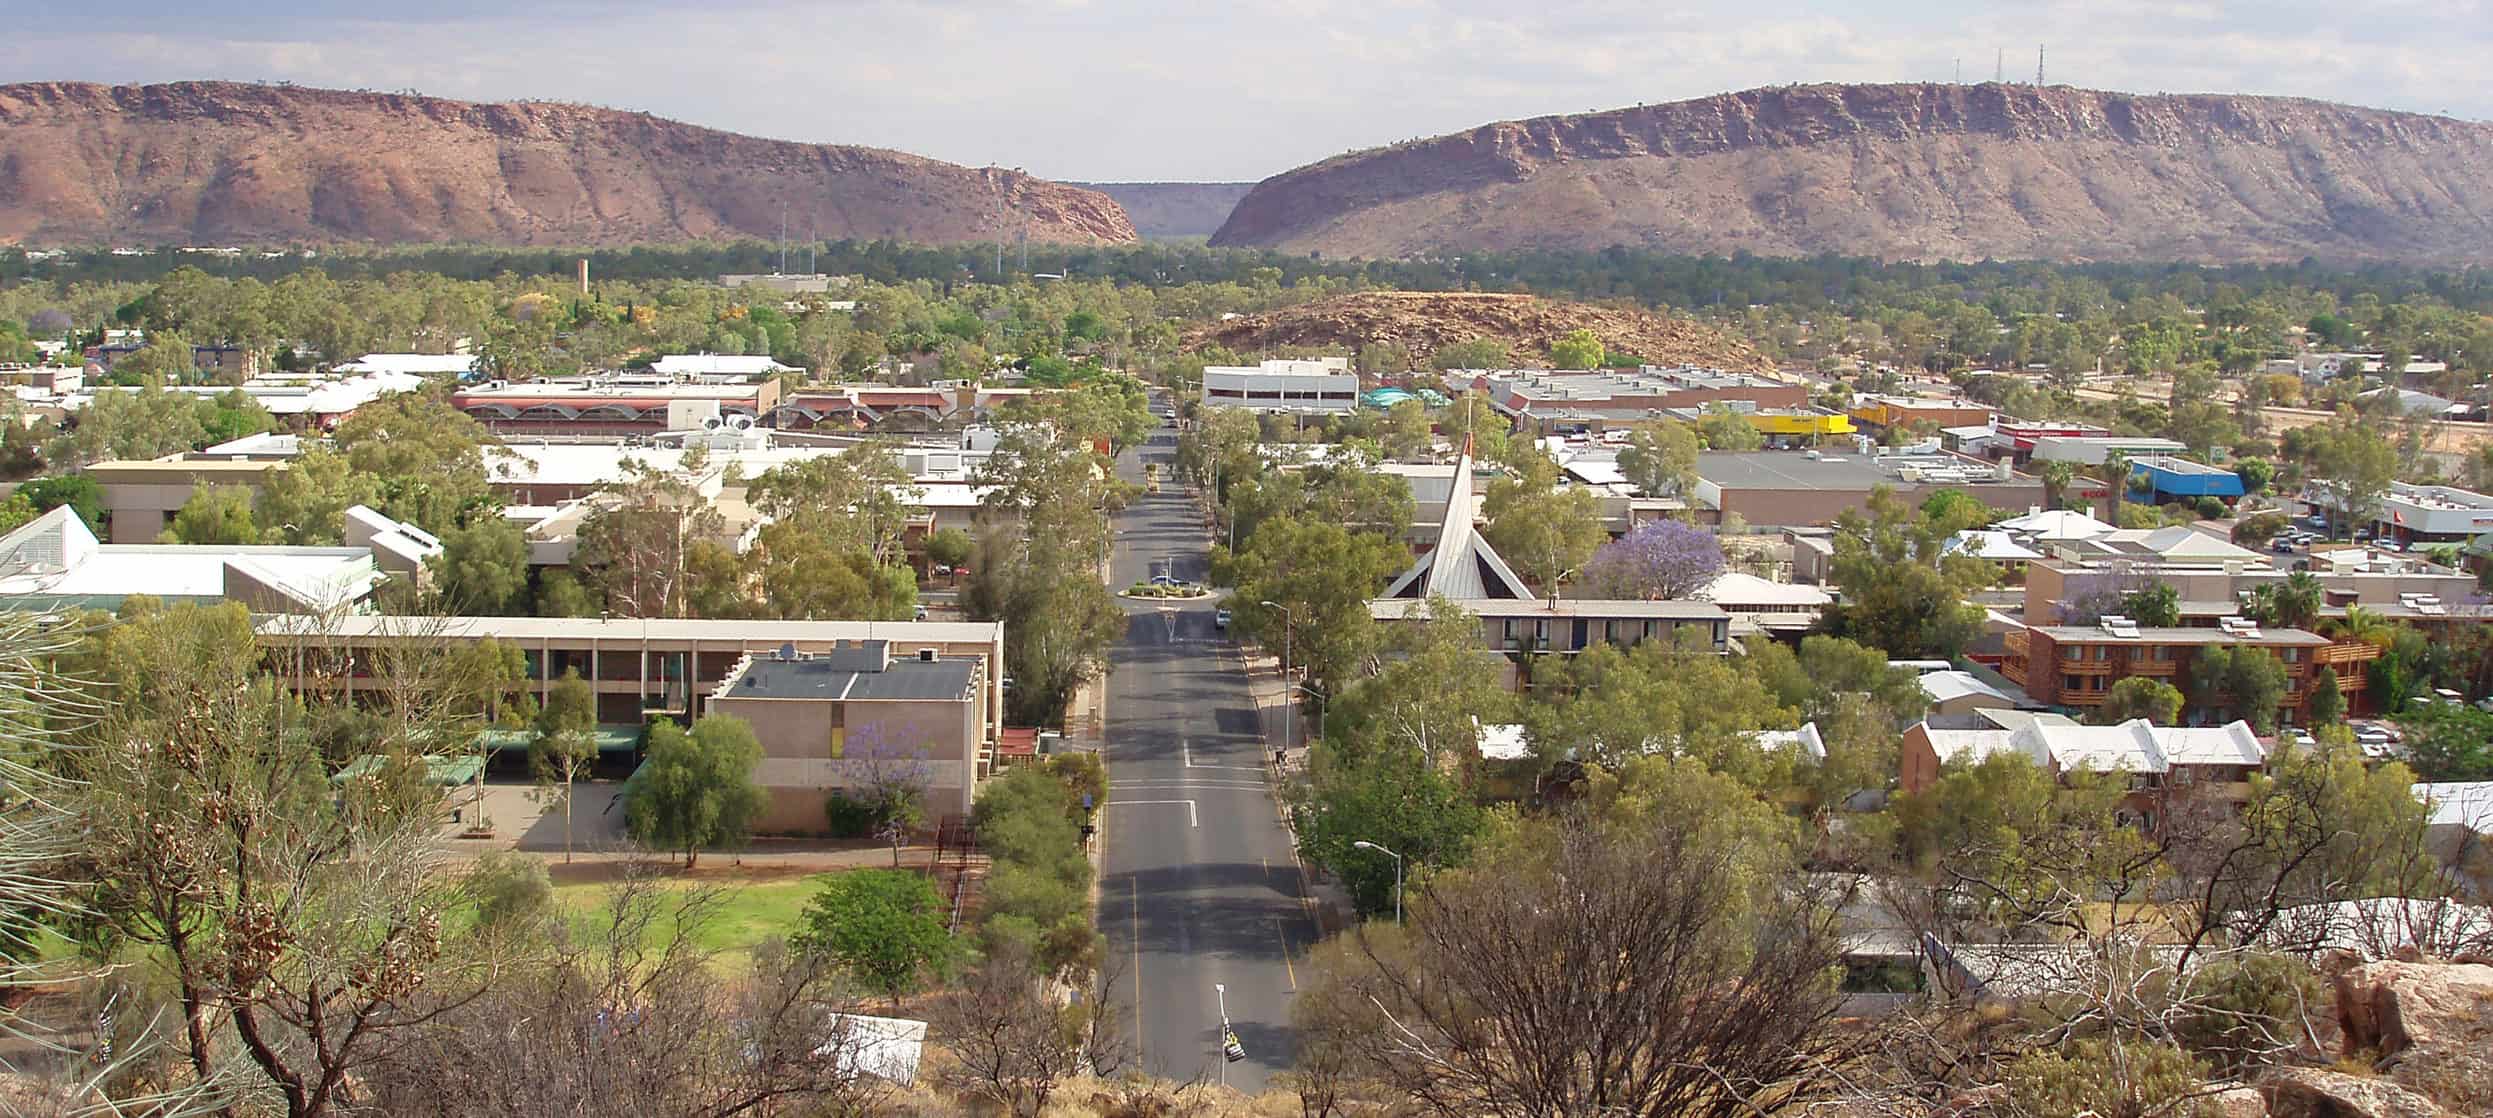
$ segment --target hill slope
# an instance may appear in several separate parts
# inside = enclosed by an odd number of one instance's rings
[[[136,86],[38,82],[0,86],[0,243],[329,241],[593,244],[777,236],[783,225],[793,236],[895,238],[934,244],[996,238],[999,191],[1016,235],[1025,216],[1033,240],[1087,244],[1133,241],[1134,229],[1114,202],[1102,195],[1011,172],[972,169],[891,151],[756,139],[639,114],[557,103],[481,104],[418,96],[202,82]]]
[[[2493,261],[2493,125],[2289,99],[2227,96],[2138,96],[2055,87],[1921,84],[1781,87],[1602,113],[1511,122],[1331,159],[1266,180],[1245,198],[1211,243],[1386,258],[1437,250],[1639,247],[1668,251],[1800,255],[1828,252],[1900,259],[1981,259],[2279,261],[2311,255],[2456,263]]]
[[[1647,312],[1547,300],[1522,294],[1363,292],[1236,318],[1195,331],[1185,340],[1191,348],[1213,343],[1246,354],[1305,348],[1355,349],[1373,343],[1399,345],[1419,360],[1448,345],[1484,338],[1505,344],[1517,361],[1545,359],[1552,344],[1574,329],[1589,329],[1610,349],[1662,365],[1696,365],[1736,371],[1771,372],[1773,365],[1750,345],[1703,322]]]
[[[1098,191],[1119,202],[1143,238],[1152,240],[1209,236],[1217,230],[1255,183],[1150,182],[1146,183],[1074,183],[1068,184]]]

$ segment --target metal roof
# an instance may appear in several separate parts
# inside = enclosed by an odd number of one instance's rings
[[[963,699],[978,678],[977,661],[966,658],[928,660],[902,659],[877,668],[865,664],[865,650],[850,649],[810,659],[754,659],[740,676],[728,682],[719,692],[721,698],[798,699],[849,701],[934,701]]]

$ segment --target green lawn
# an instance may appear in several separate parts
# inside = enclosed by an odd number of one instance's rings
[[[717,905],[693,932],[693,941],[704,950],[716,953],[729,966],[743,966],[756,943],[793,933],[804,908],[828,873],[737,883],[696,879],[688,881],[661,881],[659,888],[679,891],[699,887],[713,888],[721,895]],[[584,931],[600,931],[611,918],[606,909],[612,886],[602,883],[573,883],[556,885],[556,901]],[[652,926],[652,939],[665,930]]]

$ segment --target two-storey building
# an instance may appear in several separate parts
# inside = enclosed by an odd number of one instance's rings
[[[2324,667],[2336,671],[2338,688],[2352,706],[2367,685],[2363,665],[2381,654],[2379,647],[2361,642],[2339,642],[2301,629],[2264,629],[2241,618],[2225,618],[2214,628],[2140,626],[2118,617],[2105,617],[2099,624],[2086,626],[2032,626],[2005,633],[2005,655],[2000,671],[2030,696],[2044,705],[2090,709],[2102,705],[2115,682],[2137,677],[2157,679],[2189,693],[2190,665],[2197,654],[2210,647],[2256,648],[2276,658],[2285,669],[2289,686],[2279,705],[2291,721],[2303,718],[2313,682]]]

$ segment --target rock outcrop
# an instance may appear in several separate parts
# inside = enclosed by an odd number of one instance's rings
[[[1909,259],[2292,261],[2307,256],[2461,264],[2493,262],[2493,125],[2294,99],[2212,95],[2152,96],[1992,83],[1786,86],[1599,113],[1509,122],[1334,158],[1265,180],[1241,202],[1211,243],[1385,259],[1438,251],[1639,248],[1685,253],[1840,254]]]
[[[636,113],[546,102],[483,104],[420,96],[215,82],[128,86],[51,82],[0,86],[0,244],[241,244],[275,242],[471,242],[526,245],[588,245],[759,237],[884,238],[943,244],[1027,235],[1039,242],[1090,244],[1133,242],[1136,232],[1118,205],[1102,194],[1007,171],[969,168],[887,150],[757,139]]]
[[[1641,311],[1547,300],[1520,294],[1366,292],[1240,317],[1197,331],[1186,339],[1191,348],[1214,343],[1247,354],[1297,348],[1326,347],[1354,350],[1369,344],[1398,344],[1418,360],[1449,344],[1487,338],[1506,346],[1518,363],[1545,361],[1550,345],[1574,329],[1590,329],[1612,353],[1630,354],[1656,365],[1695,365],[1735,371],[1768,372],[1773,365],[1749,344],[1701,321]]]
[[[2260,1084],[2271,1118],[2460,1118],[2459,1114],[2390,1080],[2365,1077],[2321,1069],[2293,1068],[2272,1071]]]
[[[2388,961],[2353,968],[2337,977],[2335,1002],[2346,1057],[2370,1057],[2389,1079],[2464,1113],[2493,1113],[2493,965]]]

